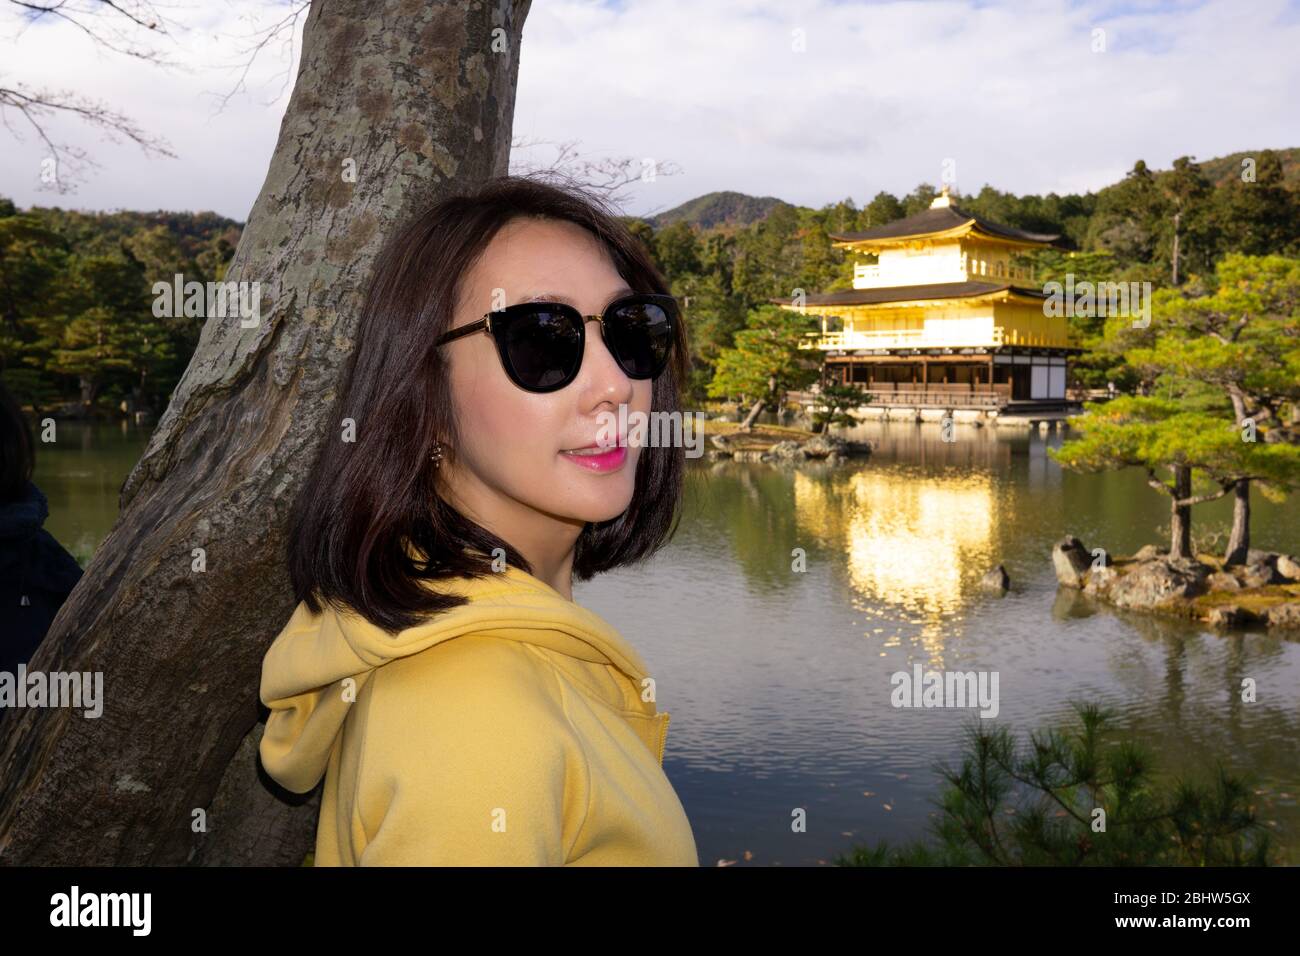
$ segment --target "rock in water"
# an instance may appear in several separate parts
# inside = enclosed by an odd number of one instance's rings
[[[1066,536],[1054,546],[1052,554],[1053,564],[1059,585],[1083,589],[1087,572],[1091,565],[1091,556],[1078,539],[1072,536]]]
[[[1010,580],[1004,566],[1000,564],[984,574],[980,581],[980,588],[985,591],[1002,594],[1009,590]]]
[[[823,434],[814,436],[803,443],[802,450],[805,456],[812,459],[822,459],[834,454],[843,456],[846,449],[846,442]]]

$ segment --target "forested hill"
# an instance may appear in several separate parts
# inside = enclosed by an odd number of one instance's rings
[[[980,192],[964,197],[972,212],[976,203],[984,209],[984,214],[997,218],[995,210],[1000,211],[1005,222],[1025,228],[1040,228],[1074,236],[1081,246],[1087,230],[1085,222],[1093,205],[1089,197],[1101,198],[1118,190],[1122,194],[1125,180],[1120,180],[1093,193],[1037,196],[1001,192],[986,185]],[[657,215],[642,218],[657,230],[678,221],[706,231],[719,228],[727,230],[763,220],[784,201],[771,197],[754,197],[738,192],[726,191],[705,194]],[[1200,172],[1212,187],[1222,187],[1241,179],[1244,160],[1255,158],[1257,179],[1259,161],[1266,152],[1277,158],[1283,184],[1292,190],[1300,190],[1300,147],[1273,150],[1245,150],[1199,163]],[[935,187],[924,184],[907,197],[897,197],[898,207],[886,202],[878,203],[878,214],[872,217],[871,225],[878,225],[900,209],[913,213],[923,196],[927,205]],[[1151,169],[1152,176],[1173,171]],[[888,192],[878,192],[875,198],[890,197]],[[1147,168],[1139,159],[1135,164]]]
[[[734,191],[723,191],[705,194],[660,214],[643,218],[656,230],[676,222],[684,222],[702,229],[709,229],[746,226],[765,218],[775,206],[783,202],[775,197],[754,197]]]

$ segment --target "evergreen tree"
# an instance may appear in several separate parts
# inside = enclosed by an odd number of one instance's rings
[[[734,398],[754,403],[740,428],[748,430],[764,408],[780,409],[789,390],[803,388],[817,379],[820,370],[800,346],[811,329],[812,322],[772,304],[749,311],[745,328],[735,334],[735,346],[722,351],[718,358],[714,377],[708,388],[708,394],[715,398]]]
[[[1162,262],[1168,262],[1170,284],[1176,286],[1191,272],[1205,272],[1212,269],[1218,245],[1217,230],[1212,214],[1213,188],[1197,163],[1185,156],[1174,160],[1173,169],[1158,174],[1156,183],[1165,199],[1157,253]]]
[[[1028,745],[1021,746],[1007,726],[989,728],[977,718],[967,730],[960,767],[938,767],[946,784],[933,829],[937,842],[916,841],[893,848],[887,843],[857,848],[834,862],[851,866],[914,865],[978,866],[1266,866],[1280,862],[1267,829],[1254,812],[1250,781],[1234,776],[1219,763],[1208,781],[1167,781],[1157,774],[1155,754],[1138,740],[1112,741],[1113,711],[1075,703],[1076,727],[1031,733]]]
[[[864,209],[859,219],[859,226],[857,231],[864,231],[870,228],[880,226],[905,217],[906,213],[902,202],[890,193],[881,190]]]
[[[1253,170],[1244,169],[1217,190],[1214,199],[1214,218],[1221,237],[1220,249],[1252,255],[1280,253],[1300,258],[1300,195],[1285,186],[1282,162],[1277,153],[1271,150],[1263,150],[1259,155]]]
[[[1107,403],[1086,403],[1084,414],[1071,419],[1071,424],[1081,435],[1048,452],[1065,467],[1082,471],[1094,471],[1138,467],[1146,472],[1148,485],[1169,498],[1171,521],[1170,559],[1194,559],[1191,547],[1192,506],[1226,496],[1242,480],[1260,480],[1284,488],[1300,477],[1300,446],[1243,441],[1227,417],[1198,407],[1196,392],[1175,397],[1123,396]]]
[[[859,420],[851,413],[852,409],[866,405],[873,399],[871,393],[861,386],[851,383],[830,382],[823,384],[817,397],[820,408],[816,407],[811,415],[814,432],[822,432],[831,426],[852,427],[859,424]]]
[[[1246,445],[1263,444],[1256,454],[1242,454],[1241,474],[1234,483],[1234,517],[1224,563],[1245,563],[1250,543],[1250,492],[1253,478],[1265,480],[1264,490],[1277,497],[1300,482],[1300,469],[1290,473],[1284,465],[1293,452],[1271,447],[1284,443],[1300,444],[1300,430],[1294,417],[1300,405],[1300,261],[1279,256],[1251,257],[1232,254],[1219,261],[1215,293],[1191,298],[1168,290],[1157,296],[1152,322],[1160,331],[1151,345],[1129,350],[1126,361],[1182,388],[1187,381],[1207,388],[1220,398],[1224,428]]]

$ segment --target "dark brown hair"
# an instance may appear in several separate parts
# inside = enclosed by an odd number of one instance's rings
[[[670,293],[647,250],[606,205],[577,186],[531,177],[504,176],[488,180],[468,192],[443,199],[417,216],[390,239],[378,257],[363,306],[345,383],[330,419],[332,427],[296,501],[288,544],[288,562],[296,598],[318,613],[326,600],[350,609],[391,633],[465,601],[427,587],[428,581],[459,576],[477,577],[492,573],[492,550],[503,548],[507,562],[532,574],[532,568],[515,548],[457,512],[437,494],[432,453],[436,440],[458,444],[445,360],[433,343],[452,326],[461,281],[498,231],[515,218],[534,217],[572,222],[590,231],[607,251],[621,276],[635,292]],[[572,574],[577,581],[649,556],[671,536],[679,512],[685,464],[683,448],[644,447],[638,461],[634,497],[622,516],[585,526],[577,541]],[[652,383],[653,410],[680,411],[680,388],[686,374],[687,339],[679,321],[670,366]],[[344,419],[355,421],[355,441],[341,441]]]

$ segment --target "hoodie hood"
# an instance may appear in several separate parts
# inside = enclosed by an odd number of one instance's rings
[[[375,670],[390,661],[416,654],[444,641],[471,634],[524,642],[581,660],[616,667],[639,688],[648,670],[634,648],[598,615],[564,598],[559,592],[529,573],[509,565],[505,571],[480,578],[459,578],[436,582],[439,591],[464,595],[469,602],[392,636],[353,612],[327,604],[318,615],[301,602],[264,657],[259,698],[272,712],[259,750],[267,773],[288,789],[301,794],[313,788],[321,778],[353,701]],[[654,712],[654,704],[646,704],[647,713]]]

